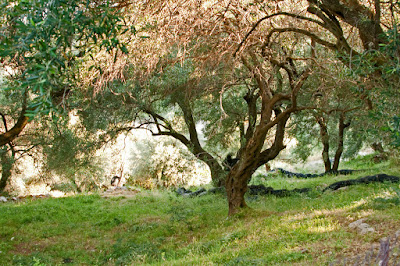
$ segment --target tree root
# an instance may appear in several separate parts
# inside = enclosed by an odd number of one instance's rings
[[[344,180],[342,181],[336,182],[330,185],[323,190],[323,192],[324,192],[330,189],[331,190],[336,190],[342,187],[344,187],[357,184],[363,184],[376,183],[380,182],[381,183],[386,182],[390,182],[395,183],[400,182],[400,178],[395,176],[391,176],[384,174],[377,174],[375,175],[362,177],[357,179]]]

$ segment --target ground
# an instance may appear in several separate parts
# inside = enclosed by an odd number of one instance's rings
[[[356,185],[336,191],[321,192],[322,188],[336,181],[368,175],[379,172],[395,175],[400,173],[394,164],[387,163],[350,176],[334,176],[311,179],[289,179],[278,174],[265,177],[255,177],[253,181],[277,188],[292,188],[315,187],[310,193],[296,194],[286,197],[264,196],[246,196],[249,208],[233,217],[227,218],[227,201],[223,194],[207,195],[192,198],[182,197],[169,190],[138,191],[128,192],[124,190],[101,194],[79,195],[62,198],[38,198],[0,204],[0,261],[6,265],[55,265],[60,264],[85,265],[220,265],[322,265],[336,262],[342,265],[344,260],[354,261],[358,255],[363,258],[374,246],[377,253],[380,240],[384,237],[393,237],[400,229],[400,192],[399,184],[384,183],[364,185]],[[349,224],[362,218],[375,230],[362,235],[357,228],[350,228]],[[400,253],[397,245],[392,253]]]

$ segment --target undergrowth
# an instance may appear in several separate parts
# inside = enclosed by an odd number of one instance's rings
[[[357,172],[349,176],[330,176],[313,179],[290,179],[277,175],[253,181],[278,189],[284,188],[288,189],[310,187],[315,188],[307,194],[296,194],[286,197],[264,196],[247,196],[246,200],[250,208],[235,216],[227,218],[227,203],[224,194],[207,195],[193,198],[185,198],[168,191],[143,191],[132,197],[103,198],[99,195],[83,195],[56,199],[50,198],[0,204],[0,260],[2,265],[57,265],[62,264],[83,265],[135,265],[140,264],[163,265],[293,265],[316,265],[325,264],[339,256],[352,256],[369,248],[382,237],[390,235],[400,229],[399,184],[380,184],[356,185],[341,190],[322,193],[320,188],[339,180],[359,177],[371,173]],[[347,226],[352,222],[361,218],[373,227],[376,231],[363,235]],[[392,165],[389,174],[400,174],[399,169]]]

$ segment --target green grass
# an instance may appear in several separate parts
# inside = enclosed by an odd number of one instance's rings
[[[250,208],[233,217],[227,218],[227,202],[223,195],[210,195],[194,198],[183,198],[167,191],[140,192],[132,198],[103,198],[98,195],[91,195],[0,204],[0,265],[59,265],[67,262],[73,265],[135,265],[139,264],[168,265],[324,265],[341,254],[352,256],[363,250],[369,249],[372,243],[399,230],[400,210],[398,184],[372,184],[352,186],[344,190],[321,193],[318,188],[307,194],[280,198],[273,196],[246,196]],[[309,180],[289,179],[279,176],[257,181],[276,188],[322,187],[339,180],[357,177],[371,173],[358,172],[350,176],[331,176]],[[347,227],[349,223],[363,217],[377,231],[361,236]],[[392,165],[389,173],[400,175],[399,169]]]

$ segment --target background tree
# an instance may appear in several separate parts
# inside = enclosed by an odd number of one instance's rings
[[[166,188],[203,183],[209,180],[209,172],[205,167],[201,167],[197,158],[178,141],[172,138],[166,137],[159,137],[155,138],[138,138],[134,148],[131,152],[132,168],[130,169],[128,183],[148,188]]]
[[[0,1],[0,21],[1,25],[0,46],[0,61],[2,70],[6,72],[7,86],[2,85],[1,94],[6,90],[20,92],[24,95],[19,112],[19,116],[13,126],[9,125],[6,131],[0,133],[0,147],[14,140],[31,120],[39,114],[46,115],[54,109],[62,106],[67,95],[76,87],[79,74],[79,64],[83,58],[88,58],[89,54],[100,48],[108,50],[118,47],[125,51],[124,46],[118,41],[117,37],[123,25],[122,21],[117,11],[109,2],[101,3],[76,0],[66,1]]]
[[[304,160],[310,155],[311,149],[315,150],[316,138],[322,146],[322,157],[324,164],[325,172],[337,172],[343,152],[347,156],[353,156],[362,146],[366,134],[360,124],[361,117],[365,117],[367,107],[359,96],[356,89],[357,83],[351,78],[350,71],[339,61],[331,55],[323,53],[316,56],[316,51],[312,50],[310,54],[314,59],[314,63],[313,73],[307,81],[306,86],[310,92],[303,94],[298,101],[305,102],[314,102],[316,109],[308,112],[304,112],[296,114],[291,122],[291,130],[298,142],[296,150]]]

